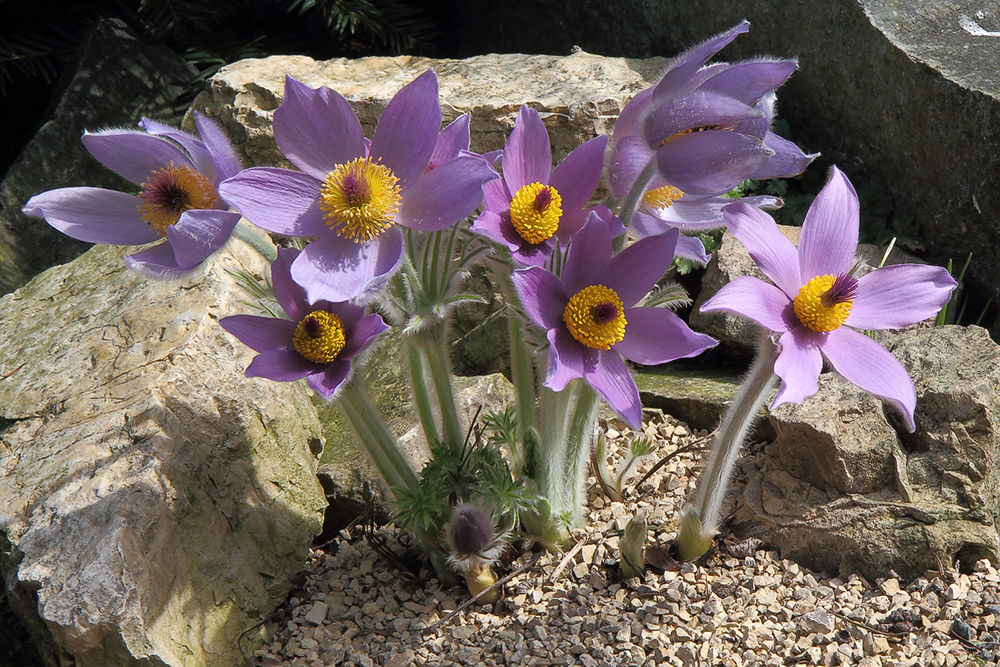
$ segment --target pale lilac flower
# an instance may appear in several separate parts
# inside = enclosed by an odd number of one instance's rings
[[[292,278],[306,287],[311,300],[341,301],[371,296],[382,288],[401,261],[403,238],[399,226],[427,232],[447,228],[469,215],[482,201],[482,183],[497,177],[491,166],[480,156],[468,153],[468,121],[458,121],[439,135],[441,119],[436,75],[429,70],[401,89],[388,104],[370,142],[364,137],[361,125],[347,100],[329,88],[314,89],[286,76],[285,99],[274,115],[274,137],[283,154],[302,171],[273,168],[250,168],[222,184],[221,192],[249,221],[269,231],[292,236],[319,238],[309,243],[291,267]]]
[[[471,229],[510,249],[514,261],[522,265],[540,265],[546,263],[557,241],[565,247],[572,235],[579,230],[592,212],[608,225],[614,236],[624,231],[622,224],[605,205],[586,206],[601,178],[607,136],[595,137],[576,148],[553,170],[549,135],[537,111],[522,105],[502,154],[502,178],[484,185],[485,209],[477,218]]]
[[[334,399],[351,376],[352,364],[387,327],[378,314],[365,314],[364,307],[348,302],[309,301],[305,288],[292,278],[289,270],[300,251],[279,248],[277,258],[270,267],[275,299],[290,319],[245,315],[230,316],[220,320],[220,326],[258,353],[245,371],[246,377],[262,377],[281,382],[292,382],[305,377],[310,387],[327,400]]]
[[[788,177],[802,172],[815,156],[804,154],[794,145],[769,130],[775,96],[773,92],[797,68],[794,60],[757,59],[734,64],[718,63],[706,66],[707,61],[739,35],[749,30],[749,23],[745,21],[681,55],[658,84],[639,93],[627,104],[616,123],[610,167],[610,181],[615,197],[624,197],[646,165],[655,159],[658,173],[648,189],[669,185],[685,193],[720,196],[747,178]]]
[[[728,284],[701,307],[702,312],[727,311],[748,317],[779,336],[775,372],[783,382],[772,405],[801,401],[817,391],[824,358],[845,378],[900,409],[911,431],[915,428],[913,413],[916,399],[913,383],[902,365],[874,340],[856,330],[898,329],[932,317],[947,303],[956,283],[944,268],[924,265],[894,265],[876,269],[859,277],[852,275],[859,233],[859,207],[857,195],[847,178],[834,166],[829,181],[812,204],[804,220],[798,249],[780,233],[772,217],[745,203],[734,203],[725,210],[726,226],[747,249],[759,268],[774,284],[751,277],[740,277]]]
[[[172,277],[197,267],[228,240],[240,216],[230,211],[217,190],[221,181],[237,174],[240,169],[239,159],[221,128],[212,120],[196,112],[194,118],[200,137],[146,118],[140,125],[146,131],[111,129],[85,133],[82,140],[89,152],[104,165],[140,187],[139,196],[95,187],[70,187],[48,191],[32,197],[23,208],[25,214],[44,217],[49,224],[70,237],[87,242],[115,245],[137,245],[158,241],[162,242],[126,258],[126,265],[140,273],[156,277]]]
[[[669,310],[658,308],[634,307],[654,286],[671,264],[678,232],[641,239],[612,258],[612,234],[605,223],[592,214],[586,225],[575,235],[560,277],[538,266],[517,270],[511,276],[518,295],[530,318],[545,330],[550,345],[548,370],[545,385],[554,391],[562,391],[570,380],[583,378],[635,428],[641,422],[641,406],[637,389],[622,358],[646,365],[665,363],[679,358],[692,357],[717,344],[714,339],[690,330],[682,320]]]

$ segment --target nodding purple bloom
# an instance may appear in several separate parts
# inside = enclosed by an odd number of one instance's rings
[[[707,61],[739,35],[749,30],[749,23],[745,21],[680,55],[658,84],[639,93],[627,104],[616,123],[610,167],[610,183],[616,197],[624,197],[640,173],[652,160],[656,161],[658,175],[649,187],[653,189],[668,185],[684,193],[699,195],[717,195],[725,193],[747,178],[770,178],[800,174],[815,156],[805,155],[793,144],[772,133],[769,128],[775,97],[773,91],[787,79],[798,65],[794,60],[759,59],[733,64],[720,63],[706,65]]]
[[[616,235],[624,231],[624,227],[606,206],[598,205],[585,208],[599,182],[603,167],[607,136],[595,137],[576,148],[553,170],[549,136],[537,111],[522,105],[502,155],[502,178],[484,185],[485,208],[472,226],[473,230],[508,248],[517,263],[523,265],[542,265],[549,258],[556,242],[566,245],[574,233],[579,230],[593,211]]]
[[[774,285],[752,277],[740,277],[728,284],[702,306],[702,312],[727,311],[748,317],[779,336],[775,373],[783,380],[773,405],[789,402],[799,403],[817,390],[824,357],[844,378],[891,403],[902,412],[911,431],[915,428],[913,413],[916,399],[913,383],[899,361],[869,337],[852,329],[873,330],[905,327],[933,316],[947,303],[956,283],[944,268],[924,265],[894,265],[876,269],[859,277],[852,274],[858,242],[859,220],[858,198],[848,179],[834,166],[829,181],[812,204],[804,220],[798,249],[782,235],[771,217],[746,203],[734,203],[725,210],[727,228],[743,243],[758,266]]]
[[[304,288],[293,279],[290,270],[300,251],[278,248],[278,256],[270,268],[275,298],[290,320],[248,315],[229,316],[220,320],[220,326],[258,353],[244,373],[249,377],[262,377],[281,382],[292,382],[305,377],[310,387],[327,400],[335,399],[341,387],[351,378],[352,362],[388,327],[378,314],[365,315],[364,307],[347,302],[309,301]]]
[[[93,187],[70,187],[48,191],[32,197],[23,208],[25,214],[44,217],[49,224],[70,237],[87,242],[117,245],[138,245],[161,240],[159,244],[126,258],[127,267],[145,275],[169,278],[195,268],[227,241],[239,219],[239,214],[229,211],[218,190],[221,181],[240,172],[239,159],[221,128],[212,120],[196,112],[194,116],[199,137],[146,118],[140,124],[144,131],[111,129],[85,133],[82,140],[89,152],[104,165],[140,187],[139,196]]]
[[[469,144],[468,117],[462,117],[439,134],[441,118],[436,75],[429,70],[401,89],[388,104],[370,142],[364,137],[361,125],[347,100],[329,88],[314,89],[286,76],[285,99],[274,115],[274,138],[285,156],[302,171],[273,168],[250,168],[222,184],[221,192],[250,221],[268,231],[294,236],[318,238],[307,245],[292,267],[292,277],[306,288],[311,300],[341,301],[370,296],[383,288],[403,256],[401,226],[425,232],[444,229],[466,217],[483,201],[482,183],[498,176],[486,160],[467,151]]]
[[[646,365],[665,363],[679,358],[692,357],[717,344],[713,338],[692,331],[674,313],[662,308],[634,307],[654,286],[672,262],[678,231],[640,240],[612,257],[612,235],[607,225],[592,214],[587,224],[574,236],[561,278],[538,266],[516,270],[511,279],[530,318],[545,330],[550,344],[548,371],[545,386],[555,391],[562,391],[570,380],[583,378],[635,428],[641,422],[641,406],[637,389],[621,357]]]

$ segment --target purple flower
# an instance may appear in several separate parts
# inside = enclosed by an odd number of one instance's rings
[[[277,258],[270,267],[275,298],[290,320],[249,315],[230,316],[220,320],[220,326],[258,353],[244,373],[248,377],[262,377],[281,382],[293,382],[305,377],[310,387],[327,400],[333,399],[351,375],[352,361],[370,345],[372,340],[388,328],[378,314],[365,315],[364,307],[347,302],[309,301],[303,286],[293,280],[289,270],[300,251],[279,248]]]
[[[664,363],[680,358],[694,356],[717,343],[711,337],[691,331],[673,312],[659,308],[634,307],[653,287],[671,264],[678,231],[638,241],[612,258],[612,235],[606,224],[592,215],[586,225],[575,235],[560,278],[538,266],[514,271],[512,280],[526,311],[533,321],[547,331],[550,348],[546,386],[555,391],[562,391],[570,380],[582,378],[597,390],[607,403],[636,428],[641,420],[641,406],[637,389],[621,357],[646,365]]]
[[[852,274],[859,232],[859,207],[857,195],[847,178],[834,166],[829,181],[812,204],[804,220],[798,249],[779,232],[772,217],[744,203],[734,203],[724,211],[728,229],[743,243],[762,272],[775,284],[769,284],[752,277],[740,277],[728,284],[702,306],[702,312],[727,311],[748,317],[779,336],[775,373],[783,380],[773,405],[801,401],[816,391],[824,357],[844,378],[900,408],[911,431],[915,428],[913,413],[916,399],[913,383],[899,361],[869,337],[852,329],[873,330],[904,327],[933,316],[947,303],[956,283],[944,268],[924,265],[894,265],[876,269],[857,278]]]
[[[140,124],[145,131],[110,129],[85,133],[82,140],[88,151],[104,165],[140,187],[139,196],[93,187],[70,187],[48,191],[32,197],[23,208],[25,214],[44,217],[51,226],[73,238],[87,242],[117,245],[139,245],[159,240],[163,242],[126,258],[126,265],[140,273],[156,277],[172,277],[196,267],[228,240],[240,216],[228,210],[218,191],[220,181],[238,174],[240,167],[239,160],[221,128],[212,120],[196,112],[194,118],[200,137],[145,118]]]
[[[553,170],[549,136],[537,111],[522,105],[513,130],[506,143],[502,160],[502,178],[484,185],[485,209],[477,218],[471,229],[509,248],[515,261],[523,265],[542,265],[549,258],[556,240],[565,246],[574,233],[581,228],[592,211],[617,235],[625,228],[606,206],[601,205],[585,208],[601,177],[607,136],[596,137],[578,146]]]
[[[421,231],[435,231],[451,226],[471,213],[482,201],[482,183],[497,176],[483,157],[468,153],[468,120],[455,122],[439,135],[441,119],[436,75],[429,70],[401,89],[388,104],[370,142],[364,137],[361,126],[348,101],[330,88],[314,89],[286,76],[284,101],[274,114],[274,136],[281,151],[302,172],[275,168],[250,168],[222,184],[221,192],[244,216],[263,229],[287,235],[318,238],[307,245],[291,267],[292,278],[305,287],[311,300],[344,301],[376,292],[384,286],[402,258],[402,236],[398,225]]]
[[[654,189],[668,184],[682,192],[703,195],[724,194],[746,178],[769,178],[800,174],[814,157],[803,154],[795,145],[769,131],[775,97],[773,91],[787,79],[797,66],[794,60],[759,59],[733,64],[718,63],[706,67],[707,61],[740,34],[749,31],[749,24],[745,21],[682,54],[657,85],[641,92],[628,103],[616,123],[609,181],[616,197],[624,197],[646,165],[655,159],[659,175],[649,186]]]

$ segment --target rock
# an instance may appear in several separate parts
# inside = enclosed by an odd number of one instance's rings
[[[797,628],[799,634],[804,635],[811,633],[819,633],[828,634],[834,631],[835,623],[835,619],[830,613],[824,610],[815,610],[804,614],[798,619]]]
[[[1000,28],[1000,9],[995,4],[964,0],[950,2],[915,0],[820,0],[790,4],[756,0],[721,0],[708,13],[695,3],[653,3],[637,0],[609,3],[591,0],[569,4],[555,0],[516,0],[504,3],[470,0],[455,7],[463,53],[544,51],[564,55],[577,45],[592,53],[631,57],[677,53],[747,18],[752,29],[721,51],[720,59],[733,61],[766,54],[799,58],[800,69],[779,91],[779,111],[801,143],[811,151],[822,151],[824,163],[837,163],[859,187],[868,175],[875,175],[891,189],[898,214],[912,217],[921,227],[930,260],[943,265],[950,257],[960,262],[972,251],[979,259],[1000,255],[1000,177],[993,147],[1000,142],[1000,52],[995,45]],[[1000,302],[1000,263],[974,259],[968,273],[982,307],[988,297]]]
[[[558,161],[583,141],[611,131],[624,104],[632,94],[650,85],[666,62],[663,58],[631,60],[598,56],[580,52],[566,57],[491,54],[462,60],[431,59],[407,56],[340,59],[319,62],[303,56],[274,56],[262,59],[249,59],[224,67],[213,77],[209,89],[195,100],[194,107],[221,121],[250,164],[267,166],[287,164],[275,145],[271,131],[271,116],[282,100],[286,73],[315,88],[323,84],[334,88],[351,103],[369,137],[383,109],[398,89],[432,66],[438,77],[444,123],[448,123],[462,113],[471,113],[472,151],[484,151],[502,148],[522,103],[539,110],[553,145],[553,160]]]
[[[1000,417],[1000,350],[983,328],[946,326],[909,330],[884,337],[886,346],[912,375],[917,394],[915,434],[895,430],[895,418],[886,419],[876,399],[838,377],[821,375],[819,391],[799,405],[782,405],[771,414],[777,440],[763,448],[744,469],[749,479],[731,525],[737,534],[752,534],[777,547],[783,556],[813,569],[848,574],[856,571],[871,579],[883,578],[891,568],[908,580],[936,566],[935,555],[945,564],[958,560],[969,571],[979,559],[997,560],[998,535],[994,520],[1000,505],[1000,474],[995,453],[995,425]]]
[[[244,378],[243,372],[254,353],[218,327],[217,317],[247,310],[229,268],[262,275],[265,262],[244,243],[235,240],[191,276],[175,282],[147,280],[123,268],[126,249],[98,245],[70,264],[48,270],[0,303],[0,413],[0,519],[4,548],[0,562],[8,602],[35,636],[46,664],[107,665],[232,665],[241,662],[239,643],[251,648],[260,633],[239,636],[273,611],[291,588],[287,575],[302,568],[311,538],[319,531],[325,503],[315,473],[322,432],[304,385]]]
[[[111,126],[134,127],[143,115],[176,124],[182,117],[173,107],[173,102],[194,74],[181,56],[164,47],[145,44],[120,20],[104,18],[93,25],[80,48],[75,71],[68,75],[69,80],[50,117],[38,131],[0,182],[0,294],[16,289],[42,270],[75,258],[91,245],[63,235],[38,218],[23,215],[20,210],[31,196],[53,188],[73,186],[90,186],[133,191],[136,187],[100,165],[85,149],[80,139],[85,129],[94,130]]]

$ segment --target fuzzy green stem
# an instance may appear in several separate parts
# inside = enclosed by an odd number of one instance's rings
[[[242,217],[233,231],[233,235],[247,243],[266,260],[273,263],[277,257],[277,250],[270,238],[266,233],[262,234]]]
[[[626,228],[629,226],[631,218],[637,208],[640,201],[645,193],[647,187],[657,170],[656,158],[654,157],[641,171],[632,185],[623,202],[618,215],[619,219]]]
[[[439,441],[439,435],[434,417],[427,385],[426,370],[423,356],[415,346],[407,345],[407,353],[411,384],[413,391],[414,403],[427,443]]]
[[[461,448],[464,441],[464,434],[461,428],[451,382],[451,368],[446,347],[447,343],[443,328],[435,328],[434,330],[420,335],[420,350],[426,362],[438,400],[442,425],[443,438],[446,445],[457,450]]]
[[[587,466],[591,449],[591,443],[595,433],[596,414],[598,406],[598,394],[582,380],[575,380],[579,385],[576,389],[569,430],[566,443],[566,454],[563,464],[563,472],[561,482],[564,486],[567,503],[566,510],[571,512],[576,521],[583,515],[584,497],[583,490]]]
[[[761,407],[768,398],[778,379],[774,372],[777,349],[766,335],[762,335],[758,343],[757,354],[739,391],[728,407],[698,482],[693,502],[683,510],[681,518],[678,545],[680,555],[683,560],[691,560],[705,553],[718,529],[722,502],[726,494],[729,480],[740,450],[749,430]]]
[[[416,489],[418,482],[417,477],[399,450],[392,435],[385,426],[384,419],[373,406],[362,381],[352,381],[341,392],[338,403],[346,418],[357,434],[379,472],[390,488],[397,487]]]

